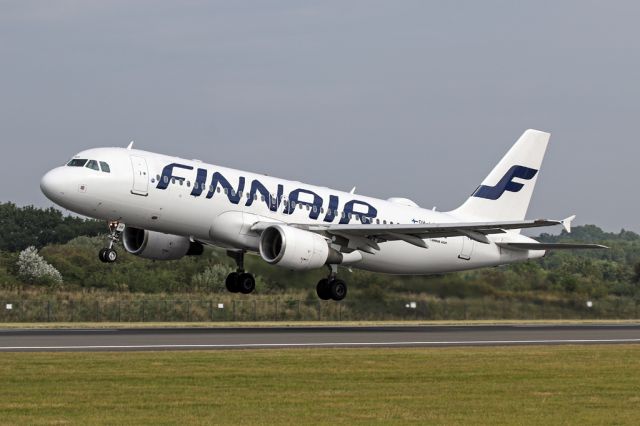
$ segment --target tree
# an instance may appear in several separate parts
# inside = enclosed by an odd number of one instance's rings
[[[98,221],[63,215],[60,211],[53,208],[42,209],[32,206],[18,207],[12,203],[0,203],[0,250],[11,251],[19,251],[31,246],[41,248],[49,244],[64,243],[80,235],[94,236],[106,232],[106,226]]]
[[[58,270],[43,259],[38,253],[35,247],[31,246],[20,252],[17,263],[19,276],[27,282],[29,283],[53,286],[62,284],[63,281],[62,276]]]

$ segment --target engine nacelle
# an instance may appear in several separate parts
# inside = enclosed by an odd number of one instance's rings
[[[259,249],[261,257],[268,263],[294,270],[305,270],[318,268],[328,263],[341,263],[342,256],[335,250],[330,248],[326,239],[317,234],[286,225],[274,224],[263,231],[260,238]]]
[[[126,227],[123,233],[122,241],[124,247],[127,252],[147,259],[160,260],[176,260],[181,258],[186,255],[198,255],[202,254],[204,249],[202,244],[192,241],[187,237],[168,234],[131,227]]]

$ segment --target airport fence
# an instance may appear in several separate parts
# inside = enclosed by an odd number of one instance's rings
[[[339,302],[281,298],[216,299],[212,298],[186,299],[95,300],[88,299],[75,300],[49,298],[25,300],[9,299],[2,301],[0,308],[0,322],[203,322],[304,321],[431,320],[492,320],[591,319],[639,319],[640,303],[633,299],[615,299],[596,301],[535,301],[531,302],[491,299],[437,299],[425,301],[370,301],[348,300]]]

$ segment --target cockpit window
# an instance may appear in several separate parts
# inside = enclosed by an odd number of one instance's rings
[[[110,168],[107,162],[100,161],[100,165],[103,172],[110,173]]]
[[[99,171],[100,170],[98,165],[97,161],[93,160],[89,160],[87,164],[86,163],[86,167],[91,169]]]
[[[87,160],[88,159],[71,159],[67,164],[67,166],[74,167],[82,167],[86,164]]]

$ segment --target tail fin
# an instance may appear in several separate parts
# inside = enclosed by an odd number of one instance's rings
[[[550,133],[530,129],[525,131],[519,139],[463,205],[450,213],[469,219],[488,219],[497,221],[524,220],[549,139]]]

